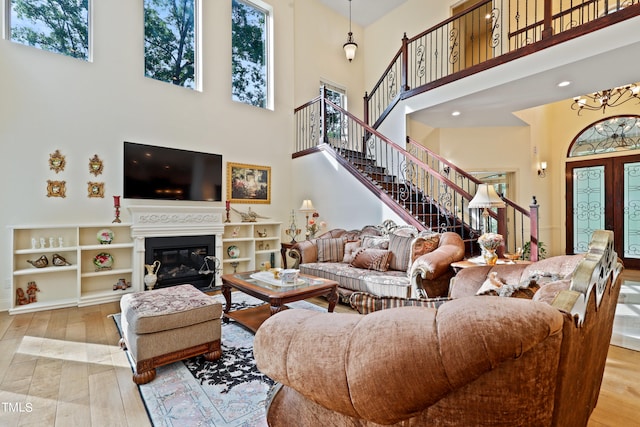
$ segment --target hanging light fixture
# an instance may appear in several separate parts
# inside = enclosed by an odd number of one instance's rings
[[[617,87],[610,89],[606,89],[601,91],[586,95],[575,97],[571,106],[572,110],[578,110],[578,116],[584,110],[596,111],[601,110],[604,115],[607,107],[617,107],[633,99],[640,101],[640,86],[631,83],[630,85]]]
[[[349,30],[348,34],[347,41],[343,46],[344,52],[345,50],[346,57],[350,62],[354,59],[358,45],[354,42],[353,35],[351,28],[351,0],[349,0]]]

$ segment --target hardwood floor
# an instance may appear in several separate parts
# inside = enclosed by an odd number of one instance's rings
[[[93,306],[54,310],[12,316],[5,312],[0,313],[0,425],[4,427],[15,426],[136,426],[151,426],[137,388],[131,378],[131,369],[123,351],[118,347],[119,336],[113,320],[107,316],[120,311],[117,302]],[[637,415],[640,411],[640,353],[611,345],[598,404],[588,425],[592,427],[638,426]],[[335,311],[350,312],[350,308],[340,304]],[[311,301],[326,306],[326,301],[318,298]]]

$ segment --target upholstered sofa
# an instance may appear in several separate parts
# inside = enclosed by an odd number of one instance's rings
[[[554,257],[528,266],[473,267],[460,272],[453,281],[451,299],[437,308],[405,307],[380,310],[370,314],[324,313],[306,310],[287,310],[268,319],[257,332],[253,346],[258,369],[278,382],[268,405],[268,423],[272,426],[375,426],[379,425],[430,426],[585,426],[596,404],[604,370],[623,267],[613,248],[613,232],[600,230],[595,232],[587,255]],[[496,281],[521,286],[508,296],[482,287]],[[532,299],[525,294],[537,287]]]
[[[300,269],[299,272],[337,281],[339,285],[338,291],[342,301],[346,302],[352,292],[368,292],[375,295],[403,297],[407,298],[418,294],[433,297],[447,295],[450,278],[454,275],[450,264],[464,258],[464,244],[459,235],[449,232],[442,233],[418,232],[414,227],[398,226],[388,220],[383,226],[366,226],[359,230],[332,229],[317,238],[296,243],[288,253],[295,261],[293,268]]]

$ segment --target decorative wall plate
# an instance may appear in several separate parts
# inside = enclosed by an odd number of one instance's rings
[[[107,270],[111,269],[114,261],[112,255],[108,253],[103,252],[95,256],[93,262],[96,268],[96,271]]]
[[[114,233],[112,230],[108,229],[101,229],[97,234],[97,239],[100,244],[111,244],[114,238]]]
[[[100,175],[103,171],[104,165],[103,166],[103,161],[95,154],[92,159],[91,157],[89,160],[89,172],[96,176]]]
[[[240,255],[240,250],[237,246],[233,245],[232,245],[227,248],[227,254],[228,254],[230,258],[238,258]]]
[[[62,155],[58,149],[54,153],[50,154],[49,162],[49,166],[51,170],[53,170],[57,173],[64,170],[66,162],[65,160],[65,156]]]
[[[59,197],[66,198],[66,181],[55,181],[47,180],[47,197]]]
[[[104,183],[100,182],[88,182],[88,197],[93,198],[104,198]]]

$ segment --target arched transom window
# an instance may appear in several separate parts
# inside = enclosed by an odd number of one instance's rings
[[[624,151],[640,149],[640,116],[632,115],[622,116],[610,117],[594,123],[585,128],[574,140],[569,149],[568,157],[575,157],[598,154]]]

